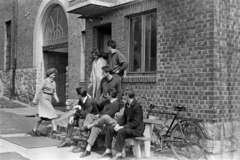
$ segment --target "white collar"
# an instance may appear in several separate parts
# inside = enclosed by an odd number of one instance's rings
[[[82,103],[85,103],[87,99],[87,96],[83,98],[85,99],[82,100]]]
[[[130,108],[132,104],[134,99],[129,99],[130,103],[127,104],[129,104],[128,107],[129,108]]]
[[[117,100],[117,98],[113,98],[109,101],[112,103]]]

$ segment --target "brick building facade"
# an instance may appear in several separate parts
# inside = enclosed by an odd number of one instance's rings
[[[66,85],[62,83],[60,84],[64,87],[62,92],[66,98],[77,98],[75,87],[79,86],[79,82],[84,80],[84,59],[83,40],[82,35],[85,28],[85,21],[77,18],[78,16],[65,13],[69,6],[69,2],[66,0],[29,0],[25,1],[17,0],[10,0],[8,1],[0,0],[0,14],[1,12],[0,24],[0,76],[5,86],[4,95],[9,98],[13,97],[18,100],[29,104],[34,95],[36,88],[41,82],[44,77],[46,69],[50,68],[51,66],[47,64],[45,58],[48,52],[55,53],[60,53],[65,56],[67,61],[61,69],[63,73],[69,77],[65,80],[72,79]],[[47,22],[46,22],[56,9],[58,13],[63,10],[64,14],[60,15],[58,19],[63,19],[64,16],[67,20],[66,24],[68,37],[57,37],[61,40],[57,43],[44,45],[46,37],[45,33]],[[14,63],[14,57],[16,57],[16,71],[15,78],[13,77]],[[10,30],[11,38],[7,38],[7,31]],[[7,50],[8,42],[10,45],[10,51]],[[13,79],[15,79],[15,88],[13,88]],[[64,38],[68,40],[62,41],[60,38]],[[7,24],[11,24],[9,29],[8,29]]]
[[[236,160],[240,158],[240,153],[239,149],[240,145],[239,123],[240,119],[239,92],[239,69],[240,65],[239,50],[239,21],[240,1],[222,0],[149,0],[134,1],[130,0],[120,1],[89,0],[87,1],[75,1],[70,2],[69,13],[80,14],[86,21],[86,54],[93,48],[103,48],[99,39],[104,41],[104,38],[101,39],[102,30],[108,28],[111,32],[111,39],[116,40],[118,44],[118,48],[128,59],[130,63],[127,75],[124,80],[124,88],[129,87],[134,89],[139,97],[143,96],[151,98],[153,102],[161,106],[166,106],[171,110],[173,105],[183,105],[187,107],[187,112],[184,116],[203,119],[207,139],[206,144],[206,152],[205,157],[208,159],[232,159]],[[140,49],[142,56],[146,56],[147,41],[150,41],[146,37],[150,36],[154,42],[153,36],[143,32],[150,29],[148,18],[150,14],[156,14],[156,26],[157,30],[156,38],[156,55],[149,58],[156,58],[156,70],[152,65],[153,70],[147,70],[146,65],[146,57],[141,59],[141,66],[140,70],[135,70],[131,63],[135,63],[135,41],[138,41],[138,34],[142,35],[139,42],[144,46]],[[86,72],[88,78],[91,65],[90,63],[86,63]],[[86,11],[92,7],[96,11],[93,13]],[[155,111],[155,116],[159,117],[158,108]],[[90,56],[86,55],[86,61],[90,62]],[[141,29],[135,27],[141,22]],[[145,107],[146,103],[139,98],[139,99]],[[151,50],[151,55],[154,51],[155,50]],[[150,45],[151,49],[155,47]],[[151,64],[155,61],[149,61]]]
[[[130,63],[123,85],[124,88],[129,87],[134,89],[146,112],[146,102],[142,101],[139,97],[144,96],[152,99],[152,101],[160,106],[165,106],[172,112],[172,105],[183,105],[187,107],[187,111],[184,116],[202,119],[207,138],[205,159],[212,160],[235,160],[240,159],[240,127],[239,82],[240,76],[239,72],[240,64],[239,47],[240,5],[240,0],[111,0],[55,0],[51,2],[46,0],[28,0],[23,3],[19,1],[17,33],[17,44],[16,97],[20,100],[26,102],[33,97],[29,96],[22,96],[26,93],[31,95],[42,78],[44,68],[42,63],[36,59],[36,47],[34,42],[37,35],[35,31],[38,21],[52,3],[60,4],[65,11],[68,18],[68,57],[67,88],[68,98],[75,98],[74,88],[79,84],[84,86],[88,84],[91,66],[91,54],[89,54],[93,48],[99,48],[102,52],[106,51],[106,41],[113,38],[118,44],[117,48],[126,56]],[[4,56],[4,24],[13,17],[11,1],[5,2],[0,0],[0,11],[3,16],[0,21],[0,57]],[[1,57],[0,76],[8,88],[4,95],[10,95],[12,69],[6,71],[4,67],[4,61]],[[82,54],[84,49],[82,45],[83,35],[85,39],[85,54]],[[160,108],[156,108],[154,115],[159,118],[158,112]]]

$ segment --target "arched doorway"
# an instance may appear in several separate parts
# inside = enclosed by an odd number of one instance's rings
[[[55,79],[57,86],[57,94],[59,98],[60,102],[59,103],[53,102],[53,106],[61,106],[65,105],[66,97],[66,69],[68,65],[68,18],[65,10],[68,6],[68,0],[43,0],[42,4],[39,9],[35,24],[34,35],[33,66],[37,68],[37,74],[36,81],[38,86],[45,77],[45,73],[47,69],[51,68],[55,68],[59,71]]]
[[[66,86],[65,88],[66,80],[66,69],[68,65],[68,27],[67,18],[65,14],[65,12],[61,6],[56,4],[49,7],[45,14],[44,18],[43,19],[43,51],[44,69],[45,71],[50,68],[56,68],[58,72],[55,78],[57,90],[57,94],[59,98],[59,103],[55,103],[55,101],[53,101],[53,105],[56,106],[60,106],[65,104],[66,98]]]

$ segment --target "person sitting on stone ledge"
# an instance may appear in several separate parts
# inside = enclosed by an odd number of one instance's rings
[[[102,112],[98,115],[88,114],[84,122],[83,129],[81,130],[86,130],[90,129],[90,128],[87,127],[94,123],[100,124],[97,122],[100,121],[101,121],[102,125],[95,126],[91,126],[91,133],[87,140],[87,144],[88,142],[86,149],[80,156],[80,158],[83,158],[89,155],[90,155],[91,149],[91,148],[94,144],[99,134],[100,135],[104,135],[104,127],[102,121],[106,122],[106,124],[113,124],[116,120],[113,119],[116,114],[120,111],[120,105],[118,100],[117,99],[117,92],[115,88],[109,88],[106,96],[110,103],[106,104]],[[78,146],[72,150],[74,151],[72,152],[80,152],[82,149]]]
[[[125,104],[125,108],[123,116],[119,119],[116,125],[106,126],[105,129],[105,141],[106,151],[98,158],[101,158],[109,154],[111,154],[112,150],[111,151],[113,137],[116,135],[116,140],[114,148],[113,149],[118,152],[114,158],[115,159],[119,159],[122,155],[122,151],[125,143],[125,139],[130,138],[143,136],[144,129],[143,116],[143,112],[142,107],[137,101],[135,98],[135,94],[133,90],[131,89],[126,89],[124,93],[124,97],[123,98],[128,102]]]
[[[81,106],[81,109],[80,109],[76,107],[76,111],[69,119],[67,127],[67,134],[65,139],[58,147],[58,148],[70,146],[72,144],[70,144],[73,131],[74,131],[74,126],[77,126],[81,128],[83,124],[84,120],[85,119],[87,114],[92,113],[90,114],[96,115],[99,113],[97,108],[96,103],[93,98],[89,98],[87,95],[87,90],[83,88],[79,87],[81,88],[77,88],[76,90],[79,97],[79,100],[78,105]]]

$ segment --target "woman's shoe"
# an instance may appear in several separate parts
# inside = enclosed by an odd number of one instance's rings
[[[34,137],[38,137],[37,131],[31,130],[30,135]]]
[[[60,134],[62,133],[57,130],[52,130],[52,134]]]

